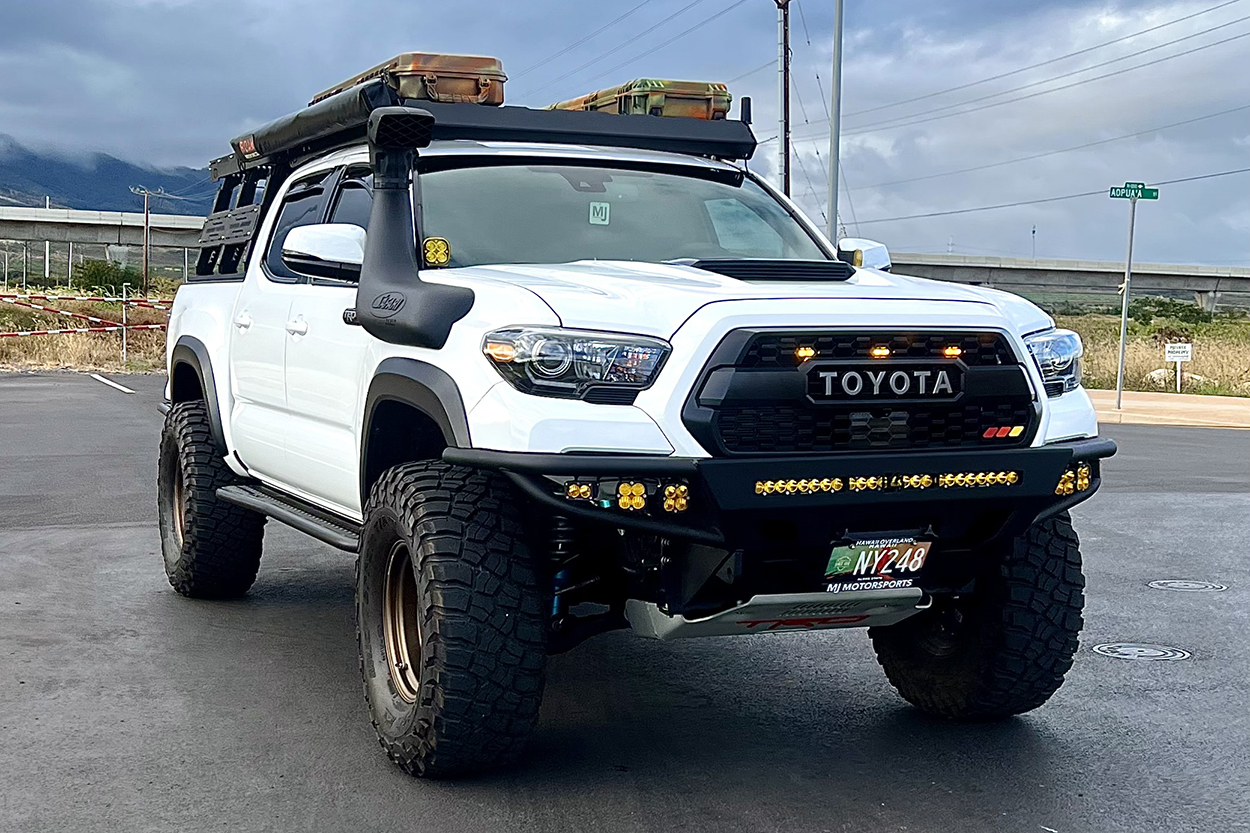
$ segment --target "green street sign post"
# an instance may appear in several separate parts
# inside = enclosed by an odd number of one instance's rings
[[[1151,188],[1147,188],[1144,183],[1127,182],[1122,186],[1112,186],[1109,191],[1110,198],[1127,199],[1138,199],[1157,200],[1159,196],[1159,189]]]
[[[1127,328],[1130,294],[1131,274],[1136,204],[1139,199],[1154,200],[1159,199],[1159,190],[1155,188],[1147,188],[1144,182],[1127,182],[1122,186],[1112,186],[1109,190],[1109,197],[1113,199],[1128,199],[1130,203],[1130,212],[1125,277],[1122,289],[1122,315],[1120,337],[1119,360],[1117,374],[1117,390],[1116,409],[1121,411],[1125,367]]]

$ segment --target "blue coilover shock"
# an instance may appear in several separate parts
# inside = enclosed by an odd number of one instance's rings
[[[573,526],[566,516],[556,515],[552,517],[552,523],[549,553],[553,571],[553,593],[551,614],[554,621],[558,621],[567,611],[567,603],[562,597],[561,591],[567,586],[571,573],[567,566],[576,556],[573,550],[575,536]]]

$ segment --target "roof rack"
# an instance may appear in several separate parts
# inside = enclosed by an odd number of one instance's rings
[[[232,141],[233,154],[210,162],[210,172],[214,180],[253,168],[281,163],[289,169],[306,157],[365,140],[368,115],[377,107],[407,105],[425,109],[435,117],[433,139],[559,143],[672,152],[728,159],[750,159],[757,144],[748,122],[726,119],[664,118],[625,118],[605,112],[562,110],[540,110],[511,106],[493,107],[402,99],[395,89],[381,80],[372,80],[333,95]]]

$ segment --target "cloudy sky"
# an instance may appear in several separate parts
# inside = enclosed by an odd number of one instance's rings
[[[1250,0],[846,0],[841,219],[849,233],[880,239],[896,250],[1030,257],[1035,238],[1037,257],[1123,259],[1128,205],[1105,197],[1105,187],[1131,180],[1158,183],[1250,168]],[[479,0],[473,3],[394,0],[0,0],[0,131],[33,148],[74,154],[101,151],[144,164],[201,166],[238,133],[304,105],[311,94],[396,53],[413,50],[491,54],[505,61],[509,103],[542,105],[640,76],[732,81],[732,93],[754,97],[757,136],[768,140],[776,129],[776,23],[772,0]],[[1250,265],[1250,173],[1164,185],[1159,203],[1140,205],[1136,257],[1142,261]],[[795,196],[818,223],[825,207],[832,0],[793,0]],[[764,143],[751,164],[760,171],[775,171],[777,142]],[[1103,194],[988,210],[951,212],[1097,191]]]

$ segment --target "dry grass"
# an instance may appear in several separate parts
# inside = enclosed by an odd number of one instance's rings
[[[1184,391],[1188,393],[1250,396],[1250,321],[1242,320],[1218,320],[1209,324],[1182,324],[1161,319],[1147,326],[1131,321],[1126,352],[1125,388],[1130,390],[1155,391],[1170,389],[1171,381],[1164,387],[1151,383],[1146,375],[1160,368],[1173,372],[1176,365],[1164,362],[1164,344],[1168,341],[1190,341],[1193,345],[1194,360],[1184,364],[1184,373],[1204,377],[1205,381],[1198,382],[1187,379]],[[1081,334],[1084,343],[1083,380],[1087,387],[1098,389],[1113,389],[1116,384],[1119,342],[1119,317],[1106,315],[1057,316],[1057,323]]]
[[[1190,340],[1194,345],[1194,360],[1185,366],[1186,373],[1206,377],[1204,382],[1186,382],[1185,392],[1209,394],[1250,396],[1250,320],[1221,320],[1208,324],[1184,324],[1161,319],[1147,326],[1132,321],[1126,357],[1126,389],[1148,391],[1161,390],[1146,378],[1151,371],[1168,367],[1162,359],[1166,340]],[[128,363],[122,367],[120,332],[13,338],[0,338],[0,370],[58,369],[151,372],[164,370],[165,332],[156,330],[141,330],[128,332]],[[1080,332],[1085,345],[1084,382],[1088,387],[1106,389],[1115,387],[1118,356],[1119,317],[1108,315],[1057,316],[1058,325]],[[0,332],[90,326],[84,321],[0,303]],[[119,322],[120,305],[58,302],[47,305]],[[166,312],[133,307],[127,313],[129,324],[164,323]]]
[[[121,359],[121,333],[117,332],[0,338],[0,370],[40,370],[55,369],[150,372],[164,370],[165,332],[160,330],[132,330],[127,333],[127,362],[124,368]],[[98,326],[85,320],[38,311],[5,303],[0,305],[0,332],[74,328]],[[121,305],[63,302],[36,302],[64,310],[82,313],[110,321],[121,321]],[[131,307],[127,313],[127,324],[164,323],[167,319],[164,311]]]

